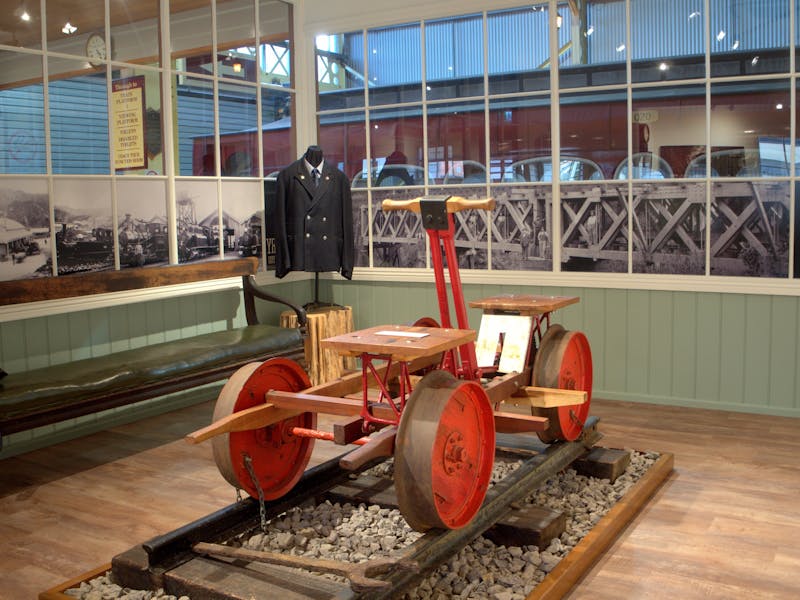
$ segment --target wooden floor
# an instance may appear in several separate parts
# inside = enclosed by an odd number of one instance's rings
[[[651,598],[800,599],[800,420],[595,400],[592,412],[601,418],[602,445],[672,452],[675,456],[675,471],[656,495],[570,595],[570,599],[614,600]],[[211,458],[210,445],[190,447],[179,438],[209,422],[213,404],[207,403],[16,457],[0,462],[0,599],[23,600],[104,563],[127,548],[234,502],[233,490],[221,479]],[[333,454],[337,447],[321,442],[317,460]]]

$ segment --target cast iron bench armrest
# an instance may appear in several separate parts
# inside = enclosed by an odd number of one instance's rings
[[[254,297],[264,300],[284,304],[296,313],[298,326],[302,333],[305,334],[307,323],[307,317],[305,309],[281,297],[266,291],[267,290],[257,284],[253,275],[243,276],[243,286],[246,316],[248,324],[256,324],[259,322],[255,307]]]

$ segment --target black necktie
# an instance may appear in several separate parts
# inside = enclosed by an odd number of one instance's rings
[[[319,185],[320,173],[318,169],[314,168],[312,171],[312,177],[315,189]]]

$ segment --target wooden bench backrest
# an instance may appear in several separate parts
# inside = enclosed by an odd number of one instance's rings
[[[255,257],[240,258],[155,267],[126,268],[118,271],[114,270],[53,277],[46,277],[0,282],[0,306],[47,300],[54,300],[80,296],[205,281],[233,277],[254,275],[257,271],[259,260]]]

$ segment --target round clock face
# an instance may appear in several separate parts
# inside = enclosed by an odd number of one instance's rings
[[[89,62],[94,66],[97,66],[99,62],[107,58],[106,46],[104,37],[98,34],[91,34],[88,38],[86,44],[86,53],[90,60]]]

